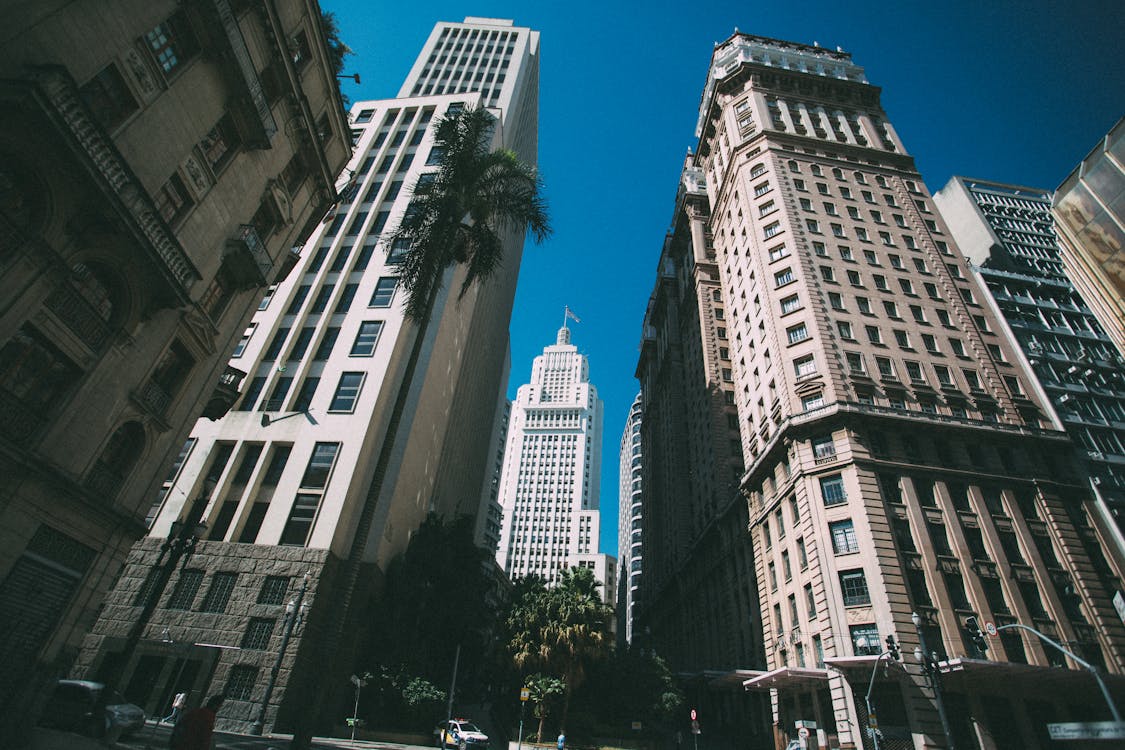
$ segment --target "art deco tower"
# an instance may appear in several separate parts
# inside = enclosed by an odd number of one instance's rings
[[[512,579],[535,574],[553,584],[561,570],[572,567],[590,567],[603,585],[603,600],[613,603],[616,589],[614,559],[598,553],[600,526],[599,497],[603,405],[589,379],[589,361],[570,341],[570,330],[565,325],[558,331],[556,343],[547,347],[534,359],[530,382],[520,387],[512,404],[499,496],[504,515],[497,561]]]
[[[908,656],[921,642],[937,655],[952,732],[960,748],[968,736],[1017,731],[1020,747],[1037,747],[1047,714],[1068,715],[1059,693],[1100,700],[1088,673],[1048,667],[1078,666],[1027,634],[1009,630],[994,640],[985,663],[962,632],[965,619],[1032,625],[1113,673],[1125,667],[1125,631],[1109,600],[1123,571],[1120,560],[1104,557],[1109,532],[1077,470],[1070,441],[1051,411],[948,231],[862,68],[845,52],[737,33],[714,49],[700,108],[696,165],[704,175],[722,294],[711,302],[715,317],[727,323],[754,554],[768,669],[745,680],[746,689],[771,691],[777,745],[797,733],[797,721],[816,722],[818,745],[867,744],[864,700],[874,660],[892,635]],[[884,736],[945,747],[935,696],[914,663],[876,674],[873,697]]]
[[[190,687],[196,696],[223,691],[228,699],[219,721],[229,729],[246,729],[257,717],[286,624],[286,606],[308,572],[307,613],[290,646],[264,718],[265,730],[317,718],[317,705],[331,706],[331,688],[348,685],[348,655],[364,621],[362,602],[370,601],[390,560],[401,552],[429,511],[447,518],[478,513],[492,461],[488,444],[506,368],[509,322],[522,250],[523,234],[506,237],[503,265],[491,279],[458,296],[465,271],[451,268],[428,320],[421,324],[404,318],[396,269],[406,248],[386,240],[408,208],[415,185],[435,170],[442,156],[434,151],[434,124],[453,110],[469,106],[497,107],[494,146],[514,148],[534,162],[538,73],[538,33],[499,19],[437,24],[398,98],[355,103],[351,112],[354,155],[339,181],[343,200],[311,236],[288,280],[270,288],[230,362],[249,373],[237,408],[219,421],[198,421],[153,508],[152,535],[137,546],[82,655],[87,674],[94,675],[121,649],[121,637],[147,596],[146,577],[174,523],[206,523],[203,539],[160,599],[144,641],[126,668],[133,701],[159,711],[169,691]],[[171,649],[159,641],[162,632],[181,646]]]

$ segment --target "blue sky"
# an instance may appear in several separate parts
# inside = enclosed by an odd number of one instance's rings
[[[345,70],[362,74],[362,86],[347,82],[343,91],[354,100],[394,97],[435,22],[460,21],[467,15],[509,18],[541,32],[540,163],[556,233],[543,247],[526,246],[512,323],[512,393],[529,378],[532,358],[554,339],[566,304],[583,320],[572,326],[574,343],[590,358],[591,377],[605,403],[602,491],[602,551],[616,553],[617,450],[627,410],[639,387],[634,377],[642,320],[663,238],[669,225],[683,154],[695,145],[694,125],[712,48],[735,31],[846,49],[883,93],[882,104],[932,192],[956,174],[1053,189],[1125,112],[1125,66],[1122,62],[1120,32],[1125,26],[1125,2],[977,0],[973,2],[775,2],[568,0],[391,3],[374,0],[321,0],[322,7],[337,14],[343,39],[355,52]]]

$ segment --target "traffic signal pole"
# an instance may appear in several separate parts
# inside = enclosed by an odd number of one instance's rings
[[[1079,657],[1052,639],[1035,629],[1025,625],[1014,623],[997,627],[996,632],[1011,629],[1018,629],[1027,631],[1033,634],[1056,649],[1071,657],[1076,662],[1089,671],[1094,677],[1109,707],[1113,721],[1118,722],[1122,721],[1121,715],[1113,700],[1111,695],[1097,668]]]

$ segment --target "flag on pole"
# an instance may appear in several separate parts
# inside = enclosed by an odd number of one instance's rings
[[[580,318],[571,311],[567,305],[565,308],[565,314],[564,319],[569,318],[579,323],[581,322]]]

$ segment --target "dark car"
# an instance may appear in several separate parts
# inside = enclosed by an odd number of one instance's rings
[[[440,748],[458,748],[458,750],[486,750],[489,746],[489,738],[473,723],[465,719],[454,719],[440,722],[435,730],[436,745]]]
[[[39,722],[40,726],[68,731],[95,738],[109,737],[114,738],[130,734],[144,726],[145,716],[141,708],[129,702],[116,691],[99,682],[80,680],[59,680],[41,715]]]

